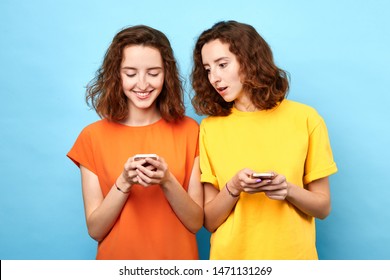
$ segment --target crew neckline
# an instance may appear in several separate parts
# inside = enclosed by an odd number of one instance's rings
[[[149,124],[137,126],[124,124],[119,122],[112,122],[120,126],[128,128],[135,128],[135,129],[139,128],[140,129],[154,126],[159,124],[159,123],[164,121],[164,120],[161,116],[161,118],[154,122]]]
[[[267,115],[271,113],[276,110],[279,106],[279,105],[271,109],[267,110],[260,110],[251,112],[247,111],[241,111],[234,107],[232,107],[231,112],[232,115],[243,117],[261,116]]]

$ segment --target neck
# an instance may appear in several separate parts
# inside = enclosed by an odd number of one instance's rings
[[[234,106],[237,110],[245,112],[254,112],[259,110],[253,103],[249,101],[245,102],[241,102],[237,100],[234,102]]]
[[[258,111],[258,109],[252,102],[248,94],[244,92],[242,92],[234,101],[234,106],[237,110],[245,112],[253,112]]]
[[[129,114],[127,118],[121,122],[122,124],[130,126],[146,126],[154,123],[161,119],[161,115],[157,108],[148,108],[144,109],[136,108],[131,108],[131,110],[129,110]]]

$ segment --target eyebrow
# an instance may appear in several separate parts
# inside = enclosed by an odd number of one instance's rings
[[[219,61],[226,59],[230,59],[227,57],[223,57],[219,58],[213,61],[215,63],[221,62]],[[203,64],[203,66],[207,66],[210,64]]]
[[[145,69],[149,71],[150,70],[162,70],[163,68],[164,67],[155,66],[157,67],[152,67]],[[129,70],[137,70],[137,68],[128,66],[125,66],[120,69]]]

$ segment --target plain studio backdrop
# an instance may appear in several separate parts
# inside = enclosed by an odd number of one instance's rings
[[[206,0],[190,1],[97,1],[1,0],[0,5],[0,89],[1,99],[0,122],[0,259],[54,260],[95,259],[96,243],[88,235],[85,222],[79,170],[66,156],[82,128],[99,117],[87,107],[84,98],[86,85],[93,77],[114,35],[125,26],[140,24],[149,25],[164,32],[170,40],[179,64],[181,75],[185,78],[187,114],[199,122],[202,118],[194,113],[188,97],[191,93],[189,75],[192,65],[191,57],[195,40],[202,31],[218,21],[232,19],[253,25],[271,46],[277,65],[291,74],[291,88],[287,98],[305,103],[316,108],[326,121],[335,159],[340,172],[330,177],[333,211],[326,220],[317,221],[317,245],[320,259],[335,260],[369,260],[390,259],[390,203],[389,164],[390,112],[389,108],[390,44],[390,5],[388,1],[348,1],[344,0],[316,1],[246,1],[212,1]],[[203,229],[197,234],[201,258],[207,260],[209,251],[209,233]]]

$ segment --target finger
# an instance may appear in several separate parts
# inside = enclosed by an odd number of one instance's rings
[[[160,160],[158,159],[149,158],[145,158],[145,161],[150,164],[155,165],[159,164]]]
[[[129,171],[129,170],[133,169],[132,166],[132,162],[128,160],[124,165],[124,169],[125,171]]]
[[[271,187],[272,189],[272,185],[270,185],[268,180],[264,180],[257,183],[250,184],[246,185],[243,189],[246,189],[244,190],[248,191],[252,190],[258,192],[263,191],[270,190]]]
[[[275,200],[280,200],[280,201],[285,199],[285,197],[284,196],[276,195],[268,195],[266,194],[268,198]]]
[[[259,178],[255,178],[249,177],[246,181],[248,185],[257,185],[263,181],[263,180]]]
[[[244,191],[248,193],[252,193],[250,194],[255,193],[264,192],[263,188],[260,186],[247,186],[243,188]]]
[[[137,175],[135,171],[130,171],[125,173],[125,178],[128,182],[132,184],[137,183]]]
[[[270,191],[266,191],[265,194],[269,197],[273,199],[282,200],[284,200],[285,199],[287,195],[287,191],[284,189],[277,189],[279,190]]]
[[[251,175],[255,172],[254,171],[248,168],[244,168],[240,173],[242,173],[245,177],[249,177],[250,179]]]
[[[144,166],[149,165],[147,166],[151,166],[151,170],[155,170],[160,168],[161,164],[161,159],[145,158],[146,162]]]
[[[141,166],[147,162],[143,159],[142,160],[138,160],[136,161],[130,160],[126,162],[125,167],[124,167],[126,171],[131,171],[136,169],[140,166]]]
[[[144,167],[146,166],[142,166],[138,168],[137,167],[137,171],[141,172],[144,176],[145,175],[150,178],[154,178],[155,176],[156,170],[153,166],[147,165],[149,166]]]
[[[144,187],[147,187],[151,185],[149,184],[141,179],[141,178],[137,176],[137,178],[138,184]]]
[[[250,194],[254,194],[263,192],[264,191],[252,190],[244,190],[244,192]]]
[[[286,181],[286,177],[282,175],[280,175],[276,176],[273,180],[273,183],[276,184],[281,184],[285,182]]]
[[[149,185],[158,184],[159,182],[159,180],[157,179],[155,179],[154,174],[157,173],[153,171],[147,170],[149,174],[146,174],[141,171],[137,169],[137,175],[145,184]],[[149,175],[150,174],[152,175]]]
[[[137,177],[139,177],[141,180],[146,182],[149,178],[150,179],[148,175],[144,173],[148,171],[147,169],[143,169],[139,168],[140,169],[136,169]]]

